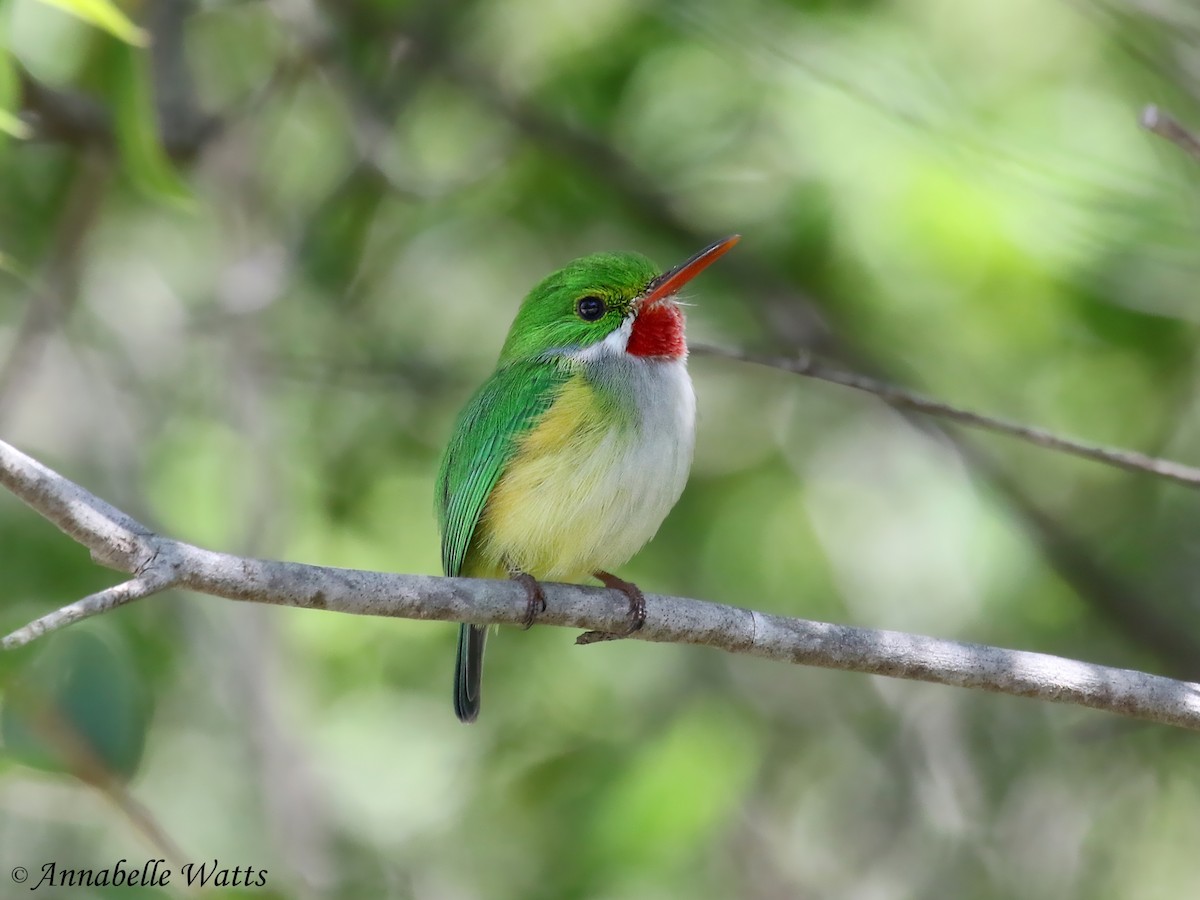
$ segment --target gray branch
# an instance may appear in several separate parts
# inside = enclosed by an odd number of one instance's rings
[[[1148,105],[1143,110],[1141,117],[1141,125],[1148,131],[1166,139],[1182,149],[1196,160],[1200,162],[1200,139],[1172,116],[1154,105]]]
[[[824,363],[807,353],[789,357],[768,356],[708,345],[694,345],[689,349],[695,354],[729,359],[778,369],[802,376],[824,381],[874,395],[895,408],[911,410],[969,426],[1003,434],[1046,449],[1083,458],[1129,471],[1148,474],[1194,488],[1200,488],[1200,468],[1130,450],[1104,446],[1070,438],[1039,428],[972,411]]]
[[[21,646],[48,632],[174,586],[235,600],[366,615],[473,623],[521,624],[526,612],[526,591],[512,582],[381,573],[245,558],[207,550],[158,535],[113,507],[0,440],[0,483],[71,537],[90,548],[95,559],[135,576],[130,580],[44,616],[0,640],[4,650]],[[647,624],[632,638],[646,641],[696,644],[779,661],[953,685],[1083,706],[1200,731],[1200,685],[1148,674],[1029,652],[779,616],[687,598],[649,595]],[[544,624],[599,631],[618,631],[625,623],[627,600],[623,594],[596,587],[547,584],[548,609],[538,618]]]

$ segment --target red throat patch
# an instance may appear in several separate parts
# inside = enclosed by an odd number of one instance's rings
[[[642,357],[682,358],[686,353],[683,312],[675,302],[667,301],[657,303],[650,307],[642,310],[635,317],[626,350],[631,355]]]

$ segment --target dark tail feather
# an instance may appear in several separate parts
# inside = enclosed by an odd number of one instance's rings
[[[484,650],[487,634],[487,626],[481,626],[462,624],[460,628],[455,674],[454,697],[455,712],[459,720],[465,723],[473,722],[479,714],[481,702],[481,684]]]

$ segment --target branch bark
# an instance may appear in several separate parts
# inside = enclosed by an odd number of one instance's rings
[[[1196,160],[1200,162],[1200,138],[1186,128],[1167,112],[1152,104],[1143,109],[1140,122],[1143,128],[1175,144]]]
[[[1003,434],[1043,448],[1087,459],[1130,471],[1153,475],[1193,488],[1200,488],[1200,468],[1125,449],[1102,446],[1062,436],[1046,430],[975,412],[864,376],[828,365],[805,353],[790,357],[760,355],[708,345],[693,345],[690,349],[695,354],[730,359],[776,369],[832,383],[874,395],[895,408],[911,410],[969,426]]]
[[[475,623],[520,624],[526,612],[524,588],[511,582],[382,573],[239,557],[211,551],[162,536],[0,440],[0,483],[71,537],[90,548],[97,561],[134,575],[133,579],[42,617],[0,640],[3,649],[17,648],[57,628],[175,586],[236,600],[355,614]],[[1083,706],[1200,731],[1200,685],[1153,675],[1024,651],[779,616],[689,598],[649,595],[647,624],[632,637],[639,640],[694,644],[780,661],[973,688]],[[628,602],[623,594],[598,588],[547,584],[548,607],[540,623],[612,632],[624,625]]]

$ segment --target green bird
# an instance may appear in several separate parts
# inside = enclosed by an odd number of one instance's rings
[[[524,585],[528,599],[526,628],[546,605],[539,580],[580,581],[591,576],[630,598],[630,634],[645,621],[645,601],[639,588],[609,573],[632,557],[655,533],[683,491],[692,462],[696,400],[686,366],[684,316],[676,297],[678,290],[740,240],[736,234],[713,243],[677,267],[662,273],[644,256],[633,253],[600,253],[577,259],[537,284],[523,301],[502,348],[496,369],[461,411],[440,466],[436,497],[445,575],[516,579]],[[464,624],[460,628],[454,686],[454,709],[461,722],[478,718],[486,626]]]

